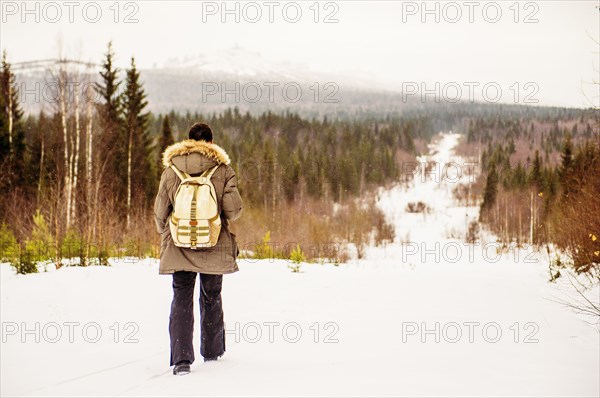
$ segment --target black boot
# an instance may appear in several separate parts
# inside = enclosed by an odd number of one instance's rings
[[[188,361],[182,361],[175,365],[173,369],[173,374],[176,375],[186,375],[190,373],[190,362]]]

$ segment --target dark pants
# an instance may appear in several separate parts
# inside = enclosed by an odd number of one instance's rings
[[[174,365],[181,361],[194,362],[193,336],[194,324],[193,299],[195,283],[197,272],[178,271],[173,274],[173,298],[170,317],[169,328],[171,344],[171,355],[170,364]],[[225,338],[223,314],[221,295],[222,281],[222,275],[199,274],[201,284],[200,295],[201,330],[201,340],[200,353],[205,358],[214,358],[222,355],[225,351]]]

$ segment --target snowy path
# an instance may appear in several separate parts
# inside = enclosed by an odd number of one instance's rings
[[[417,176],[410,188],[397,187],[381,193],[380,205],[395,224],[399,240],[383,248],[369,248],[366,259],[339,267],[308,264],[302,266],[303,273],[293,275],[282,261],[241,261],[241,272],[224,278],[224,301],[228,333],[226,355],[216,363],[195,362],[188,377],[174,377],[170,374],[167,324],[171,295],[170,278],[157,275],[157,263],[152,260],[109,267],[72,268],[22,277],[13,275],[6,263],[0,266],[0,285],[2,333],[0,386],[2,396],[174,396],[290,395],[499,396],[600,396],[600,352],[598,332],[567,309],[549,300],[564,294],[565,284],[548,284],[544,258],[525,251],[496,256],[493,245],[488,252],[462,244],[467,219],[477,218],[477,208],[454,207],[449,180],[422,182]],[[458,137],[445,134],[433,149],[434,155],[421,160],[463,163],[451,153]],[[406,203],[421,200],[431,207],[430,215],[405,213]],[[70,343],[68,322],[74,322],[72,339]],[[94,343],[97,330],[103,335]],[[32,331],[22,336],[23,327]]]

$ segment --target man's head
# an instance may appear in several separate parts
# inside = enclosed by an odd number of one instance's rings
[[[189,139],[193,139],[197,141],[201,141],[212,142],[213,140],[213,134],[211,128],[207,124],[201,123],[195,123],[190,129],[188,135]]]

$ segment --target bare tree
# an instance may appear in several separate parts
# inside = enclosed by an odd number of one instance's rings
[[[79,73],[75,73],[75,87],[73,95],[74,101],[75,123],[75,134],[74,141],[71,153],[71,168],[72,166],[71,181],[72,187],[71,192],[72,198],[70,212],[71,213],[70,218],[73,223],[76,219],[77,197],[77,191],[79,170],[80,138],[81,133],[80,124],[80,103],[79,96],[80,98],[79,81]]]
[[[58,80],[58,90],[59,110],[61,121],[61,126],[63,138],[64,154],[64,165],[63,188],[63,195],[66,201],[66,227],[70,227],[71,221],[70,216],[72,187],[71,182],[72,181],[71,174],[72,169],[71,167],[70,144],[70,137],[67,122],[67,108],[66,104],[67,100],[67,73],[64,62],[59,65]]]

